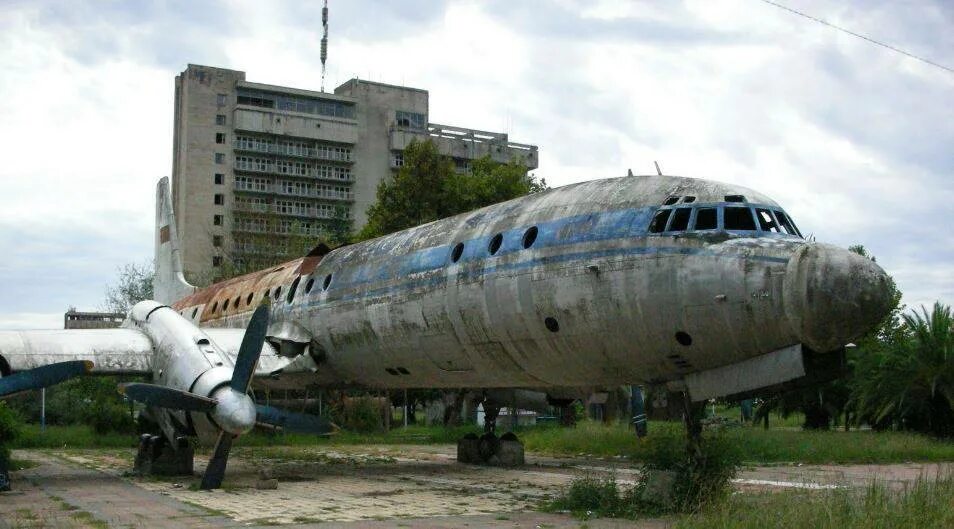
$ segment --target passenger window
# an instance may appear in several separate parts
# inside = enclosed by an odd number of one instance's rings
[[[695,226],[694,230],[713,230],[717,228],[717,210],[714,208],[701,208],[697,210]]]
[[[691,212],[691,208],[677,208],[675,211],[668,231],[687,231]]]
[[[784,212],[776,210],[775,215],[785,232],[791,235],[795,235],[801,237],[801,235],[795,227],[791,220]]]
[[[660,209],[655,214],[650,224],[649,229],[649,233],[660,233],[664,231],[672,210],[666,209]]]
[[[724,224],[726,230],[738,230],[753,231],[757,229],[750,209],[743,207],[726,207],[724,210]]]
[[[756,215],[759,221],[761,231],[776,233],[780,233],[780,229],[774,218],[768,210],[760,208],[756,210]]]

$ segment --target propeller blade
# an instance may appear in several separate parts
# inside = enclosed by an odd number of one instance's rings
[[[118,385],[119,392],[133,400],[151,406],[193,412],[211,412],[217,404],[216,400],[195,394],[159,385],[144,383],[127,383]]]
[[[228,460],[229,453],[232,445],[233,436],[225,431],[220,432],[214,448],[213,454],[208,464],[199,489],[207,490],[220,488],[224,475]]]
[[[269,321],[269,310],[267,305],[260,305],[253,314],[244,335],[235,363],[230,387],[243,394],[247,392],[265,341],[266,333]]]
[[[92,369],[93,365],[92,361],[67,361],[47,365],[24,371],[0,378],[0,397],[6,396],[28,390],[42,388],[57,384],[71,378],[86,374]]]
[[[337,426],[326,418],[309,414],[293,412],[265,405],[256,405],[257,421],[272,426],[280,427],[290,432],[317,435],[323,435],[332,433],[338,430]]]

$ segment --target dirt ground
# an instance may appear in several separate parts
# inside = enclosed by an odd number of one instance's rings
[[[13,473],[15,492],[0,494],[0,527],[255,527],[259,526],[373,528],[415,527],[440,528],[667,528],[667,520],[588,520],[584,523],[567,514],[548,514],[535,511],[542,502],[556,494],[575,477],[585,474],[613,475],[623,484],[634,482],[640,469],[623,461],[573,458],[553,458],[527,455],[527,466],[513,470],[457,464],[453,446],[372,445],[363,446],[236,449],[230,461],[224,489],[210,492],[194,490],[199,478],[139,478],[127,476],[134,454],[133,450],[84,450],[16,451],[15,458],[36,462],[36,466]],[[746,469],[735,482],[740,490],[820,489],[866,485],[874,478],[900,488],[922,476],[931,477],[954,469],[950,464],[904,464],[896,465],[824,466],[777,466]],[[276,489],[258,489],[263,473],[278,480]],[[196,471],[203,470],[206,457],[197,455]]]

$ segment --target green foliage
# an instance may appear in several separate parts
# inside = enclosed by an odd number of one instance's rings
[[[604,477],[593,475],[586,475],[573,479],[561,495],[544,507],[547,511],[569,511],[580,518],[599,517],[617,517],[625,515],[620,511],[624,501],[614,476]]]
[[[933,479],[922,479],[901,491],[891,490],[885,484],[873,483],[864,491],[841,489],[829,491],[809,491],[755,494],[735,494],[726,501],[694,514],[677,520],[673,527],[679,529],[711,528],[716,527],[727,529],[759,529],[770,527],[830,529],[907,528],[954,528],[954,510],[950,507],[954,495],[954,478],[949,475]]]
[[[117,433],[97,434],[90,425],[78,424],[67,426],[48,426],[45,431],[41,431],[39,424],[23,424],[20,434],[13,447],[23,449],[46,448],[134,448],[137,443],[137,437],[128,433]]]
[[[20,432],[17,415],[8,407],[4,401],[0,400],[0,468],[4,468],[10,465],[10,449],[17,438]]]
[[[383,418],[382,399],[366,396],[358,396],[345,399],[331,410],[332,420],[344,429],[358,433],[369,433],[383,430]]]
[[[470,173],[456,173],[452,160],[441,154],[434,142],[427,140],[423,142],[412,141],[404,151],[404,162],[391,181],[383,181],[377,189],[377,202],[368,209],[368,222],[356,237],[359,241],[374,238],[446,217],[546,189],[546,183],[527,173],[526,167],[516,162],[499,164],[487,157],[473,161]]]
[[[856,399],[860,417],[880,429],[893,428],[910,429],[943,437],[954,437],[954,320],[950,307],[936,303],[930,312],[923,306],[920,313],[904,314],[902,339],[893,339],[859,364]]]
[[[132,307],[141,300],[153,299],[153,287],[152,283],[154,274],[153,263],[147,263],[129,263],[118,268],[118,276],[115,284],[107,285],[105,292],[105,297],[103,309],[110,312],[127,314]]]
[[[717,434],[707,435],[700,445],[701,455],[695,462],[689,460],[687,442],[684,436],[676,437],[667,432],[650,438],[641,480],[634,487],[620,488],[613,477],[584,476],[573,480],[560,496],[547,506],[547,510],[568,510],[579,516],[600,516],[633,518],[643,515],[657,515],[666,513],[695,512],[709,505],[719,503],[727,497],[731,489],[731,480],[736,476],[740,463],[739,453],[732,440]]]
[[[72,379],[47,389],[46,410],[47,425],[62,425],[85,424],[91,425],[100,433],[114,432],[135,433],[135,425],[131,417],[129,405],[117,391],[117,383],[121,381],[115,377],[101,376],[85,376]],[[40,403],[39,390],[34,390],[8,399],[10,405],[20,413],[26,420],[40,422]]]
[[[783,463],[827,464],[876,463],[888,463],[912,461],[954,461],[954,444],[940,441],[924,435],[905,432],[835,431],[764,430],[759,427],[738,427],[726,429],[720,434],[725,441],[735,446],[743,461],[756,464]],[[589,455],[603,457],[623,456],[632,461],[649,461],[660,456],[655,451],[655,439],[674,440],[682,447],[683,425],[677,422],[650,421],[648,438],[637,440],[631,426],[619,424],[606,425],[591,421],[582,421],[574,427],[538,427],[523,429],[517,433],[528,451],[551,455]]]

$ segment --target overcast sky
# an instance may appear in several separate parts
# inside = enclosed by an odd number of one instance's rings
[[[430,92],[430,121],[509,133],[512,140],[540,145],[539,175],[555,186],[597,178],[653,172],[656,159],[667,174],[709,178],[749,186],[772,196],[790,212],[803,231],[837,245],[864,244],[897,281],[909,306],[954,301],[954,75],[756,0],[665,2],[471,2],[331,0],[328,90],[352,77],[425,88]],[[155,182],[171,172],[173,79],[189,62],[243,70],[250,81],[318,90],[320,83],[321,2],[105,2],[0,0],[0,285],[0,329],[61,328],[65,308],[97,309],[119,265],[152,260]],[[954,5],[948,2],[782,0],[795,8],[954,68]]]

